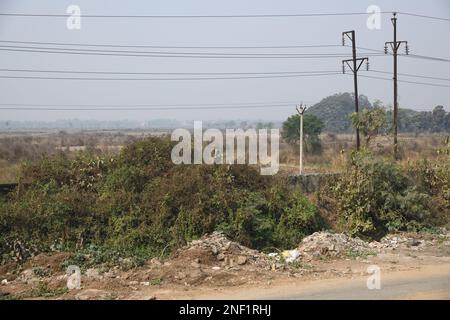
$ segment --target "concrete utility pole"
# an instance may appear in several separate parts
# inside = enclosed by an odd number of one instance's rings
[[[307,107],[302,104],[295,106],[300,118],[300,138],[299,142],[300,146],[300,153],[299,170],[299,174],[302,175],[303,173],[303,118],[304,112],[305,112]]]
[[[394,145],[394,158],[398,160],[398,143],[397,139],[398,125],[398,99],[397,76],[397,58],[398,50],[402,44],[405,44],[405,53],[409,55],[409,50],[407,41],[397,41],[397,21],[396,14],[394,11],[391,21],[393,25],[394,37],[394,42],[386,42],[384,50],[386,55],[388,52],[388,45],[390,45],[393,54],[394,60],[393,66],[394,70],[393,71],[394,93],[393,118],[393,123]]]
[[[366,65],[367,71],[369,66],[368,62],[369,60],[367,57],[363,58],[356,58],[356,39],[355,32],[353,29],[352,31],[342,32],[342,45],[345,46],[345,37],[349,38],[352,43],[352,59],[343,60],[342,63],[343,73],[345,73],[345,63],[353,73],[354,77],[354,84],[355,106],[355,112],[359,114],[359,100],[358,87],[357,74],[363,62],[366,61]],[[356,149],[359,150],[360,148],[360,141],[359,128],[356,128]],[[349,63],[352,62],[352,64]]]

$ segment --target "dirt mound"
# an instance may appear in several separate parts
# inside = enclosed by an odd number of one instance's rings
[[[63,271],[62,265],[64,261],[71,257],[74,254],[67,252],[61,252],[51,255],[44,254],[42,253],[37,255],[30,259],[24,266],[25,269],[30,268],[41,268],[49,272],[54,273],[58,272]]]
[[[219,286],[226,285],[234,285],[240,282],[251,281],[264,271],[271,270],[271,265],[273,262],[267,255],[241,245],[228,239],[221,232],[215,232],[200,239],[191,242],[176,251],[171,259],[163,263],[156,261],[151,262],[151,270],[152,278],[158,277],[169,283],[179,283],[187,285],[196,285],[204,283],[214,284]],[[236,278],[236,272],[240,272],[241,276]]]
[[[192,241],[186,246],[177,250],[172,261],[174,263],[181,261],[185,262],[190,261],[207,266],[219,267],[227,269],[237,266],[250,266],[260,268],[266,268],[270,269],[270,260],[268,256],[260,252],[241,245],[228,239],[221,232],[213,232],[212,234],[206,235],[200,239]]]
[[[303,258],[312,259],[325,256],[330,257],[335,257],[353,254],[359,254],[369,250],[369,244],[366,242],[358,238],[354,238],[342,233],[333,233],[325,231],[326,232],[316,232],[304,238],[298,248]]]

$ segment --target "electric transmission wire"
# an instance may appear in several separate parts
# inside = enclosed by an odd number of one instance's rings
[[[422,59],[434,61],[445,62],[450,62],[450,59],[445,58],[428,56],[424,55],[411,54],[405,55],[407,54],[399,54],[399,56],[411,58]]]
[[[72,49],[48,47],[20,46],[10,46],[0,45],[0,51],[7,51],[29,52],[46,53],[72,54],[91,55],[103,55],[122,56],[145,57],[167,57],[208,58],[305,58],[322,57],[326,58],[339,57],[344,57],[344,53],[229,53],[207,52],[185,52],[163,51],[142,51],[120,50],[107,50],[85,49]]]
[[[42,80],[71,80],[94,81],[186,81],[209,80],[230,80],[253,79],[283,78],[310,77],[317,76],[321,76],[336,75],[341,73],[339,72],[332,72],[328,73],[301,74],[283,75],[272,75],[250,76],[217,77],[200,77],[178,78],[110,78],[102,77],[98,78],[88,77],[54,77],[32,76],[7,76],[1,75],[0,79],[19,79]]]
[[[107,19],[111,18],[118,19],[126,18],[141,19],[156,19],[160,18],[169,19],[191,19],[206,18],[210,19],[221,18],[275,18],[298,17],[316,17],[339,16],[351,16],[366,15],[371,14],[366,12],[330,12],[326,13],[322,12],[323,13],[304,13],[282,14],[251,14],[229,15],[111,15],[89,14],[82,14],[82,18],[96,18],[101,19],[105,18]],[[13,13],[0,13],[0,16],[11,17],[28,17],[45,18],[43,17],[52,18],[67,18],[72,16],[69,14],[59,14],[37,13],[28,13],[17,12]],[[390,11],[382,11],[381,14],[393,13]]]
[[[244,102],[222,103],[197,103],[185,104],[187,103],[179,104],[125,104],[83,104],[47,104],[25,103],[0,103],[0,106],[14,106],[18,107],[22,106],[49,107],[147,107],[184,107],[195,106],[193,107],[202,106],[244,106],[249,105],[266,106],[277,106],[281,105],[285,106],[292,105],[299,102],[296,100],[292,100],[290,101],[276,101],[254,102]],[[309,103],[313,100],[308,101],[302,100]]]
[[[278,18],[301,17],[317,17],[340,16],[357,16],[373,14],[369,12],[320,12],[318,13],[303,13],[281,14],[247,14],[225,15],[112,15],[90,14],[82,14],[82,18],[111,19],[121,19],[125,18],[138,19],[196,19],[205,18],[209,19],[224,18]],[[9,17],[21,17],[44,18],[67,18],[73,16],[69,14],[33,13],[15,12],[11,12],[9,13],[0,13],[0,16]],[[450,21],[450,18],[439,17],[428,15],[399,11],[381,11],[380,14],[391,14],[395,12],[398,14],[403,15],[429,19],[444,21]]]
[[[450,85],[440,84],[430,83],[424,82],[420,82],[405,80],[396,80],[399,82],[414,84],[431,86],[436,87],[446,87],[450,88]],[[383,80],[390,81],[393,79],[380,77],[375,76],[365,75],[358,75],[358,76],[367,78]]]
[[[429,79],[446,81],[450,81],[450,78],[446,78],[430,76],[421,75],[405,73],[398,73],[398,75],[409,77],[413,77],[420,78]],[[392,72],[376,70],[369,70],[369,72],[372,72],[386,74],[392,74]]]
[[[408,53],[410,54],[399,54],[399,56],[403,57],[421,59],[436,61],[445,62],[450,62],[450,59],[446,58],[436,57],[425,55],[412,54]],[[377,53],[384,53],[384,51],[382,50],[364,47],[359,47],[359,46],[356,48],[363,50],[365,50]],[[385,55],[391,55],[393,54],[389,52]]]
[[[15,106],[11,107],[0,105],[0,110],[13,110],[36,111],[156,111],[179,110],[213,110],[236,109],[248,109],[271,108],[278,108],[287,107],[292,108],[294,104],[278,105],[253,105],[219,106],[221,107],[213,106],[196,106],[182,107],[184,106],[176,107],[139,107],[139,108],[127,106],[125,107],[92,107],[88,106],[72,107],[64,107],[66,108],[52,106],[48,107],[36,107],[32,105],[27,105],[27,107],[17,107]]]
[[[74,74],[95,74],[128,75],[191,75],[195,76],[202,75],[268,75],[299,74],[307,74],[328,73],[341,72],[338,70],[324,70],[304,71],[306,70],[298,71],[278,71],[256,72],[130,72],[108,71],[98,71],[86,70],[82,71],[76,70],[58,70],[26,69],[22,69],[0,68],[0,72],[13,72],[36,73],[51,73]]]
[[[404,12],[398,12],[399,14],[416,17],[425,18],[435,20],[446,21],[450,21],[450,18],[445,18],[433,16],[427,15],[419,14]]]
[[[56,42],[46,42],[28,41],[6,40],[0,40],[0,43],[28,44],[39,45],[47,45],[68,46],[91,47],[100,47],[123,48],[156,48],[179,49],[278,49],[301,48],[316,48],[339,47],[343,46],[339,44],[328,44],[306,45],[287,45],[245,46],[173,46],[151,45],[135,45],[113,44],[96,44],[78,43]]]

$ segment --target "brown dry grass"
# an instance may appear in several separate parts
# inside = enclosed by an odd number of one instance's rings
[[[320,136],[323,147],[323,153],[314,155],[304,150],[304,171],[307,173],[338,172],[344,169],[348,158],[355,146],[355,139],[354,135],[348,134],[331,134],[327,133]],[[438,157],[438,150],[445,147],[447,136],[440,134],[423,134],[419,135],[409,134],[401,134],[398,138],[400,157],[400,163],[404,165],[422,159],[434,159]],[[281,143],[280,148],[280,160],[282,171],[289,174],[298,172],[299,160],[299,149],[298,145],[294,146],[287,145],[286,143]],[[375,155],[382,157],[392,157],[392,138],[387,136],[380,136],[370,143],[370,148]]]
[[[151,132],[96,132],[91,131],[77,133],[57,132],[4,134],[0,136],[0,183],[8,183],[15,182],[21,161],[32,161],[38,159],[43,155],[62,151],[69,154],[73,154],[78,151],[87,149],[100,153],[117,153],[121,147],[151,134]],[[306,149],[304,155],[304,170],[308,173],[339,172],[344,169],[348,158],[355,145],[355,138],[353,134],[336,134],[326,133],[321,135],[323,150],[321,154],[312,154]],[[422,134],[417,136],[412,134],[401,134],[398,139],[402,165],[421,159],[432,159],[438,156],[437,150],[445,146],[446,135],[440,134]],[[299,152],[298,145],[292,146],[280,141],[280,174],[298,174]],[[376,155],[389,158],[392,154],[392,138],[387,136],[380,136],[371,142],[371,149]]]

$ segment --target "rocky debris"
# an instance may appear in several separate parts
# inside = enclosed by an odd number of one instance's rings
[[[264,269],[269,270],[271,265],[270,261],[271,259],[266,255],[256,250],[251,249],[240,244],[229,240],[220,232],[214,232],[211,234],[205,236],[198,240],[193,240],[184,247],[180,249],[176,252],[174,261],[181,259],[187,259],[192,261],[188,264],[192,267],[198,269],[203,265],[228,269],[238,266],[251,266]],[[212,270],[218,270],[216,268]]]
[[[103,277],[100,273],[98,269],[92,268],[88,269],[87,269],[85,273],[85,276],[88,278],[96,280],[100,280],[104,278]]]
[[[1,281],[1,285],[7,285],[8,284],[8,280],[6,279],[4,279]]]
[[[401,246],[406,247],[409,241],[408,237],[404,237],[397,235],[387,235],[384,237],[379,241],[374,241],[370,243],[370,247],[377,249],[396,249]],[[411,241],[411,243],[412,243],[416,241]]]
[[[347,255],[351,252],[356,254],[366,252],[369,248],[368,243],[356,237],[356,238],[351,237],[343,233],[333,233],[326,231],[316,232],[304,238],[299,245],[298,250],[305,259],[312,259],[320,257],[335,257]]]
[[[448,231],[444,230],[438,235],[428,235],[423,234],[407,233],[389,234],[385,236],[379,241],[366,242],[357,237],[351,237],[343,233],[334,233],[326,231],[314,233],[304,238],[300,244],[298,249],[302,257],[306,259],[313,259],[319,257],[336,257],[348,255],[357,256],[360,254],[366,255],[372,253],[378,253],[387,250],[407,249],[414,250],[421,250],[427,246],[432,246],[437,242],[438,237],[442,239],[450,238]]]
[[[389,234],[382,238],[379,242],[375,241],[371,242],[370,245],[371,248],[380,249],[394,250],[402,248],[408,248],[414,250],[422,250],[425,246],[433,245],[436,241],[436,236],[430,236],[430,240],[424,239],[418,239],[418,236],[413,234],[414,235],[410,236],[402,234]],[[444,234],[439,235],[444,238],[447,236]]]
[[[27,269],[22,272],[21,273],[18,279],[19,279],[20,282],[27,284],[34,284],[39,282],[39,278],[37,277],[32,269]]]

